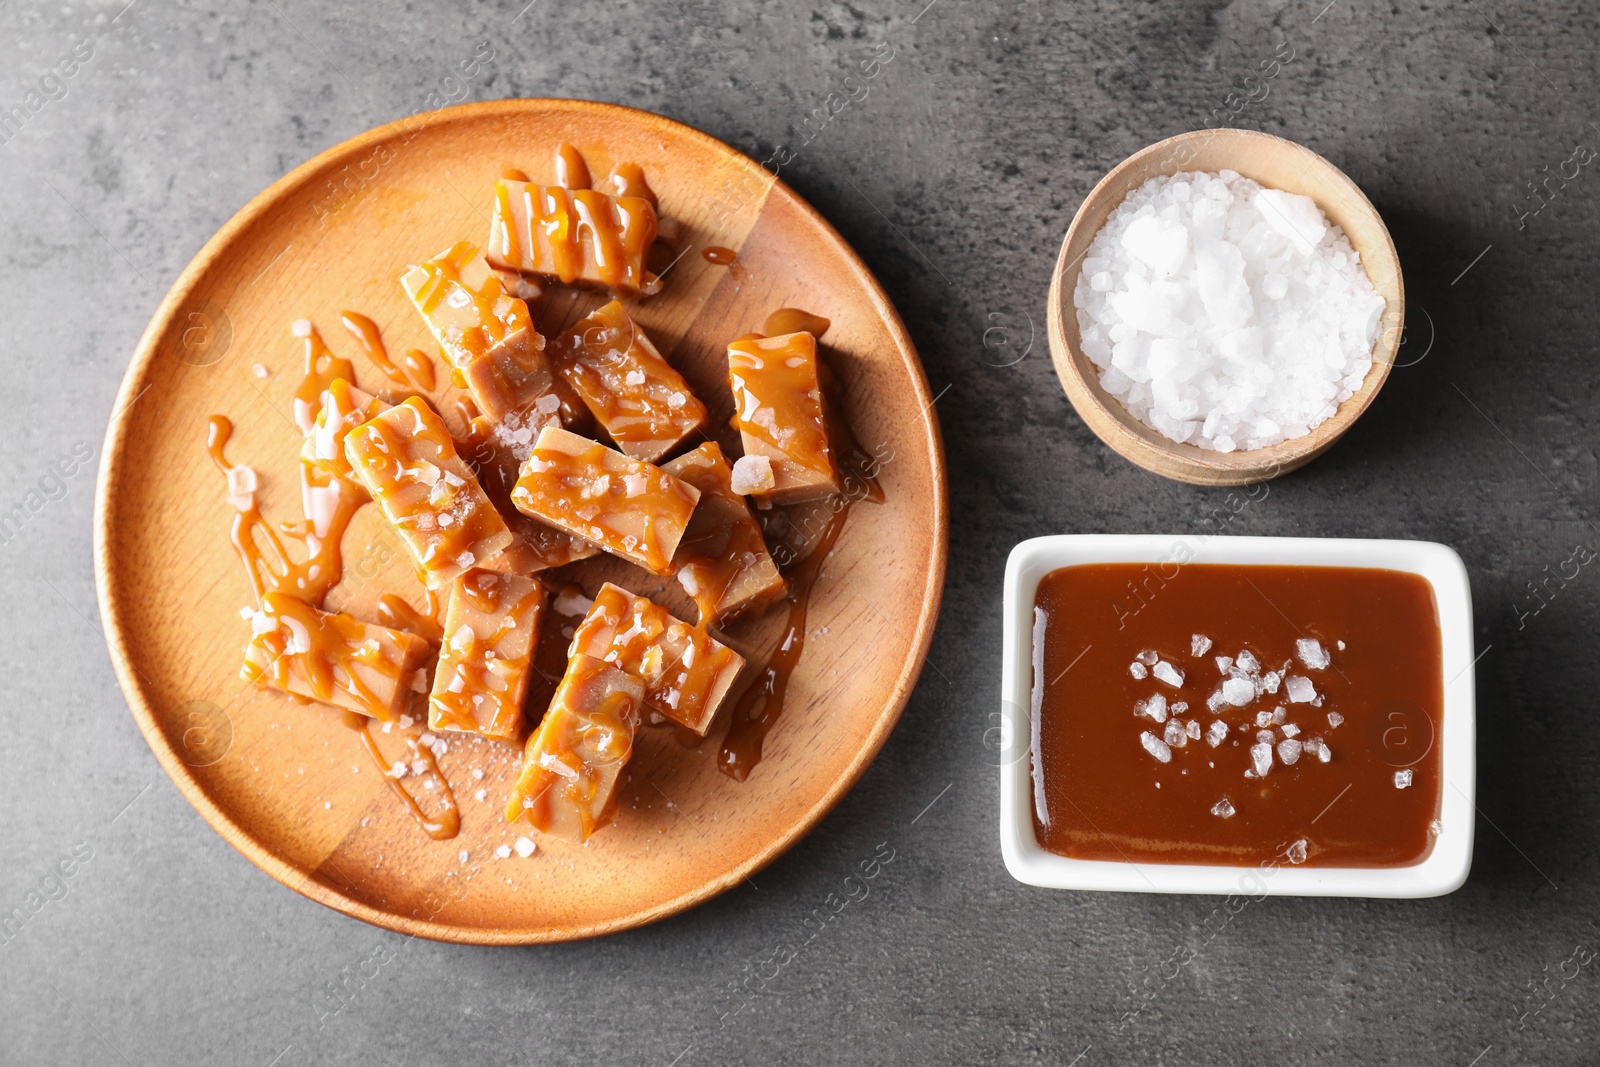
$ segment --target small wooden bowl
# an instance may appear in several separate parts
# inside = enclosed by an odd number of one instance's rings
[[[1369,406],[1389,374],[1400,339],[1404,317],[1404,287],[1397,253],[1382,218],[1358,186],[1332,163],[1301,145],[1272,135],[1238,128],[1189,132],[1155,143],[1125,160],[1104,177],[1085,199],[1066,235],[1050,287],[1048,329],[1052,357],[1063,388],[1079,415],[1106,444],[1129,461],[1165,477],[1198,485],[1240,485],[1264,481],[1305,465],[1330,447]],[[1265,448],[1222,453],[1172,441],[1134,417],[1099,384],[1100,371],[1082,351],[1074,295],[1083,256],[1111,212],[1134,190],[1154,176],[1185,171],[1215,172],[1229,168],[1266,186],[1312,197],[1330,220],[1343,229],[1378,293],[1387,301],[1381,333],[1374,346],[1373,365],[1360,389],[1306,436]]]

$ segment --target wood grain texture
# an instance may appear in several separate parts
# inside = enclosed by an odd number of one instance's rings
[[[330,907],[392,929],[440,940],[500,944],[556,941],[612,932],[671,915],[734,885],[799,840],[861,776],[898,718],[923,663],[942,595],[948,522],[943,454],[925,377],[902,323],[865,267],[826,221],[757,164],[698,131],[641,111],[576,101],[513,100],[451,108],[373,130],[308,161],[256,198],[207,244],[167,294],[134,354],[108,433],[97,499],[96,576],[111,655],[139,727],[175,783],[219,833],[280,882]],[[781,305],[803,306],[833,319],[825,349],[846,384],[846,411],[863,445],[884,457],[885,504],[858,504],[811,600],[810,642],[760,766],[741,784],[714,769],[726,713],[699,748],[682,747],[667,730],[642,730],[616,823],[582,847],[546,840],[532,859],[494,860],[492,849],[530,831],[508,826],[499,814],[521,750],[481,740],[453,738],[441,764],[462,806],[463,830],[455,841],[430,842],[395,801],[335,712],[245,685],[237,671],[250,626],[237,615],[251,591],[226,536],[233,512],[204,450],[206,416],[224,412],[236,422],[229,457],[261,474],[261,509],[274,520],[299,518],[291,396],[302,358],[289,322],[309,317],[370,389],[383,379],[337,322],[346,307],[373,317],[394,356],[411,347],[438,351],[397,283],[402,270],[460,239],[485,240],[493,180],[509,165],[548,181],[555,145],[567,139],[584,151],[598,179],[619,159],[642,163],[666,214],[684,221],[690,249],[667,274],[663,293],[632,308],[639,322],[713,410],[712,436],[730,448],[724,345]],[[396,591],[420,606],[421,589],[376,508],[363,508],[343,540],[347,575],[329,604],[370,620],[378,595]],[[683,618],[695,615],[675,585],[617,561],[591,560],[567,568],[591,594],[606,579],[657,597]],[[726,631],[726,641],[761,664],[782,611]],[[546,302],[543,325],[574,321],[599,298],[561,294]],[[732,268],[706,263],[697,250],[711,243],[739,251]]]
[[[1076,214],[1064,240],[1049,290],[1048,333],[1058,378],[1074,408],[1100,439],[1129,461],[1162,476],[1193,484],[1221,486],[1260,482],[1294,470],[1326,451],[1370,405],[1392,368],[1404,321],[1404,289],[1397,252],[1382,219],[1358,186],[1330,162],[1309,149],[1282,138],[1250,130],[1214,129],[1181,134],[1150,146],[1124,160],[1095,186]],[[1133,416],[1099,384],[1100,371],[1082,351],[1073,296],[1084,255],[1111,212],[1136,188],[1157,175],[1186,171],[1216,172],[1228,168],[1263,185],[1312,197],[1332,222],[1344,230],[1378,292],[1387,302],[1371,368],[1363,384],[1331,417],[1302,437],[1262,449],[1222,453],[1172,441]]]

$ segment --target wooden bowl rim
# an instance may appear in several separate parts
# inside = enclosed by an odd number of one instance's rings
[[[1127,157],[1100,180],[1081,203],[1064,238],[1052,276],[1048,304],[1048,337],[1058,377],[1073,407],[1102,441],[1130,462],[1165,477],[1194,484],[1218,486],[1248,484],[1272,479],[1306,464],[1324,452],[1368,409],[1391,372],[1401,336],[1405,309],[1404,281],[1397,251],[1385,221],[1359,185],[1328,159],[1295,141],[1259,131],[1224,127],[1185,132],[1156,142]],[[1392,293],[1374,284],[1386,301],[1382,330],[1373,348],[1373,365],[1359,390],[1341,404],[1335,413],[1305,436],[1260,449],[1222,453],[1172,441],[1138,420],[1100,386],[1098,370],[1082,351],[1073,300],[1082,254],[1071,260],[1068,253],[1087,224],[1089,208],[1120,192],[1111,211],[1128,195],[1126,175],[1153,157],[1201,138],[1209,143],[1220,138],[1240,144],[1252,142],[1276,153],[1293,152],[1324,171],[1330,181],[1343,186],[1357,206],[1371,214],[1382,240],[1376,247],[1360,250],[1364,270],[1373,258],[1392,268]],[[1100,413],[1105,419],[1092,419],[1085,409]],[[1085,251],[1095,234],[1089,233],[1084,242]]]
[[[657,114],[620,105],[561,98],[512,98],[456,105],[399,119],[366,131],[318,153],[259,192],[206,242],[169,289],[142,335],[116,397],[96,485],[94,531],[95,578],[103,625],[119,683],[135,720],[163,769],[210,826],[259,868],[290,889],[339,912],[396,932],[444,942],[491,945],[522,945],[584,939],[642,926],[677,914],[722,893],[773,861],[817,825],[861,778],[898,721],[924,664],[941,605],[948,551],[948,481],[942,439],[926,375],[901,318],[864,262],[828,221],[781,180],[742,152],[695,128]],[[839,779],[765,848],[729,871],[671,899],[618,918],[566,927],[486,928],[422,919],[381,910],[318,879],[314,871],[281,858],[242,826],[201,787],[157,721],[152,700],[129,657],[119,582],[112,574],[109,532],[115,509],[113,489],[125,459],[127,420],[118,417],[130,405],[174,316],[215,261],[238,236],[285,197],[330,166],[398,135],[493,116],[553,110],[613,118],[650,127],[667,136],[697,141],[714,152],[724,153],[748,174],[771,186],[768,194],[785,197],[843,253],[857,284],[885,323],[922,404],[921,424],[933,470],[933,560],[928,572],[910,655],[856,756]]]

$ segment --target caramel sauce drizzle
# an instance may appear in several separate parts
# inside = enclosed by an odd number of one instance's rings
[[[597,442],[588,442],[573,453],[554,447],[532,449],[511,497],[518,510],[542,520],[559,524],[577,536],[638,560],[657,575],[671,573],[671,556],[663,548],[658,523],[681,529],[685,527],[699,497],[696,491],[652,464],[632,459]],[[630,494],[628,483],[633,480],[636,491]]]
[[[493,631],[484,636],[468,621],[456,626],[457,608],[450,607],[450,625],[456,628],[445,641],[436,673],[464,683],[457,689],[436,684],[430,698],[431,721],[439,728],[456,728],[495,737],[513,734],[522,710],[521,700],[527,688],[521,683],[528,671],[533,648],[531,640],[517,655],[506,655],[506,640],[522,625],[535,629],[544,598],[543,587],[535,580],[480,571],[466,574],[455,587],[473,611],[494,625]],[[512,602],[508,587],[526,582],[531,586]]]
[[[437,816],[428,815],[413,796],[390,773],[390,766],[386,761],[371,730],[371,720],[347,711],[342,718],[344,725],[358,732],[365,749],[391,791],[402,803],[425,833],[434,840],[448,840],[458,835],[460,828],[460,812],[449,783],[443,774],[431,749],[421,744],[418,736],[406,735],[404,739],[410,754],[410,762],[421,760],[425,766],[424,777],[431,775],[439,781],[441,810]]]
[[[501,174],[501,179],[508,181],[527,182],[531,180],[525,172],[518,168],[512,167],[506,167]]]
[[[509,295],[498,277],[481,258],[479,251],[471,242],[461,241],[441,255],[426,261],[418,267],[426,276],[413,297],[419,311],[431,321],[443,303],[458,308],[462,299],[473,306],[477,322],[471,326],[452,326],[441,339],[443,348],[457,373],[474,359],[483,356],[517,332],[534,330],[526,303]],[[469,266],[480,279],[473,285],[464,275]],[[459,387],[466,381],[457,374],[452,378]]]
[[[434,375],[431,360],[418,350],[412,349],[404,356],[403,365],[398,365],[390,359],[376,323],[369,317],[353,311],[345,310],[340,313],[341,322],[360,344],[368,357],[393,384],[403,387],[414,387],[426,390],[432,388]]]
[[[738,655],[712,638],[705,629],[682,622],[648,598],[636,596],[610,584],[597,594],[592,608],[572,638],[572,650],[617,667],[644,681],[646,704],[664,718],[688,726],[702,723],[719,681],[738,661]]]
[[[229,539],[244,565],[258,609],[272,604],[277,614],[287,613],[304,625],[303,615],[318,616],[322,632],[330,619],[344,623],[347,617],[321,613],[316,608],[342,577],[341,540],[350,520],[369,497],[355,481],[316,466],[303,450],[300,461],[303,520],[283,525],[283,538],[262,515],[253,490],[237,505]],[[343,722],[361,732],[364,744],[386,782],[429,836],[442,841],[459,833],[460,818],[453,794],[431,751],[409,734],[405,739],[413,760],[421,759],[440,782],[443,809],[438,816],[429,816],[394,777],[371,735],[369,718],[346,710]],[[293,394],[295,422],[304,433],[311,433],[328,395],[337,396],[336,381],[354,382],[353,364],[331,353],[314,326],[304,330],[304,373]],[[376,694],[348,669],[334,670],[339,652],[307,664],[313,684],[325,684],[330,695],[334,686],[367,708],[382,708]],[[386,626],[437,642],[438,624],[391,594],[380,599],[379,614]],[[227,417],[216,413],[207,418],[207,453],[231,485],[234,466],[225,455],[234,427]],[[362,322],[372,326],[372,351],[383,352],[381,336],[369,318],[348,313],[341,318],[367,348]],[[407,356],[407,367],[424,368],[431,389],[432,362],[420,352]],[[296,561],[287,549],[284,538],[302,543],[305,559]],[[282,674],[288,667],[281,654],[261,669]],[[366,646],[349,655],[354,663],[374,652]],[[436,594],[427,592],[430,614],[437,614]],[[307,698],[285,693],[303,704]]]
[[[759,525],[751,515],[745,498],[731,490],[731,471],[718,445],[708,442],[666,465],[667,471],[701,491],[701,497],[675,552],[674,563],[680,583],[697,605],[700,627],[716,626],[728,617],[765,606],[786,590],[769,553]]]
[[[636,197],[647,201],[653,209],[659,211],[659,199],[646,180],[643,169],[639,164],[631,162],[620,162],[615,164],[608,175],[607,181],[617,197]]]
[[[702,257],[708,262],[715,265],[726,266],[732,265],[738,256],[735,250],[721,246],[712,246],[704,247],[701,252]]]
[[[353,515],[366,498],[354,485],[320,470],[303,457],[300,462],[302,498],[307,517],[300,523],[284,525],[282,538],[258,509],[254,492],[248,493],[248,502],[236,509],[229,538],[244,565],[258,606],[267,592],[282,592],[310,603],[320,603],[342,576],[340,541]],[[207,423],[207,450],[213,462],[229,481],[235,468],[224,453],[234,428],[225,416],[211,415]],[[287,550],[284,538],[297,541],[303,546],[304,560],[295,560]]]
[[[782,713],[788,682],[802,655],[807,634],[806,619],[812,589],[845,524],[850,508],[849,500],[834,516],[811,551],[797,563],[788,578],[790,585],[788,616],[776,648],[752,684],[740,697],[733,710],[729,727],[718,755],[718,770],[738,781],[743,782],[761,759],[764,740]]]
[[[263,597],[260,611],[273,628],[253,634],[252,645],[241,673],[249,681],[258,682],[265,678],[278,690],[338,706],[354,705],[361,713],[385,721],[396,719],[410,692],[410,679],[426,650],[426,641],[405,632],[385,633],[348,615],[325,612],[290,594],[270,592]],[[385,684],[386,696],[374,690],[355,668],[366,667],[372,677]],[[296,693],[295,682],[310,692]]]
[[[436,606],[425,612],[420,612],[398,594],[387,593],[380,596],[377,607],[378,618],[384,626],[414,633],[436,645],[443,641],[443,629],[436,617]],[[436,604],[436,591],[426,590],[430,604]]]
[[[559,145],[555,155],[555,164],[556,184],[564,189],[575,190],[589,190],[592,186],[591,174],[583,154],[571,144],[563,142]]]
[[[500,182],[496,186],[497,203],[490,245],[491,259],[500,266],[557,278],[564,284],[598,281],[623,297],[656,291],[660,280],[645,270],[646,257],[658,233],[654,208],[643,198],[615,197],[595,189]],[[586,256],[592,257],[595,275],[585,278]],[[540,253],[548,245],[548,262]]]
[[[783,307],[772,312],[766,319],[761,332],[766,336],[778,336],[799,332],[809,332],[819,341],[831,325],[831,320],[794,307]]]

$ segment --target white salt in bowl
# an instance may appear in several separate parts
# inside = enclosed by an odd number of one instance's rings
[[[1100,181],[1081,205],[1064,240],[1049,293],[1048,331],[1053,360],[1063,388],[1081,418],[1114,451],[1143,468],[1172,479],[1200,485],[1238,485],[1264,481],[1300,467],[1327,450],[1369,406],[1388,376],[1400,341],[1404,317],[1404,288],[1397,253],[1383,220],[1358,186],[1332,163],[1299,144],[1271,135],[1238,128],[1189,132],[1151,145],[1123,161]],[[1224,453],[1173,441],[1138,419],[1100,385],[1100,371],[1082,350],[1074,294],[1085,253],[1113,210],[1149,179],[1182,171],[1217,172],[1230,169],[1265,186],[1311,197],[1331,222],[1343,230],[1377,292],[1387,302],[1372,355],[1373,364],[1360,387],[1332,415],[1303,436],[1268,447]]]

